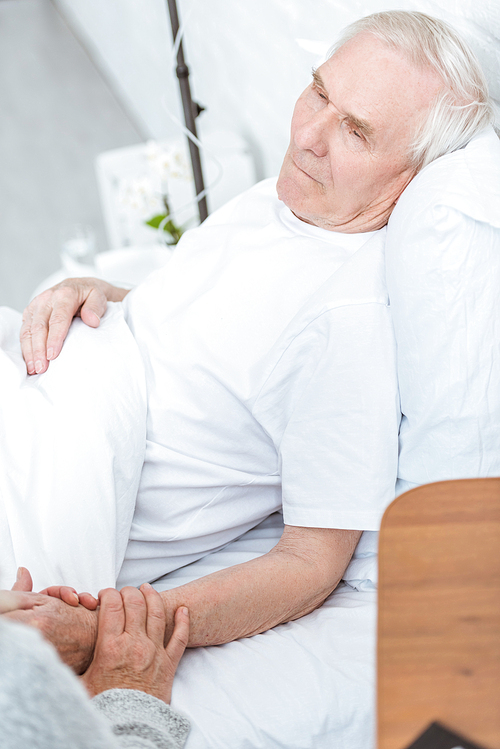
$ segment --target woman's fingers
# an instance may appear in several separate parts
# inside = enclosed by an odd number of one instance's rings
[[[27,568],[19,567],[17,573],[16,581],[12,587],[12,591],[22,591],[31,592],[33,587],[33,583],[31,575]]]
[[[188,607],[183,606],[176,610],[174,620],[174,629],[171,637],[165,649],[175,671],[188,644],[189,636],[189,629],[190,623]]]
[[[164,639],[165,635],[166,617],[164,605],[160,595],[149,583],[145,583],[139,588],[145,599],[147,608],[147,618],[146,629],[148,638],[152,640],[157,646],[163,648]]]
[[[99,602],[100,606],[98,622],[98,641],[104,637],[118,637],[124,633],[126,621],[126,616],[123,599],[119,591],[112,588],[108,588],[99,592]]]
[[[146,635],[147,608],[145,599],[141,591],[134,587],[125,587],[120,592],[123,602],[125,614],[125,625],[124,630],[132,636],[136,637],[141,634]]]

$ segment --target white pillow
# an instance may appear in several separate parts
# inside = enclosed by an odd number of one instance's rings
[[[98,330],[90,329],[79,320],[74,321],[60,357],[51,363],[45,374],[28,378],[18,342],[21,314],[7,308],[0,308],[0,587],[11,587],[18,564],[29,568],[33,575],[35,591],[51,584],[66,584],[95,593],[102,587],[113,586],[124,557],[145,450],[146,396],[143,364],[134,339],[123,317],[120,305],[111,305]]]
[[[500,475],[500,141],[490,126],[462,149],[432,162],[409,184],[397,204],[388,226],[386,255],[388,288],[397,342],[399,382],[403,417],[400,436],[399,492],[418,484],[447,479]]]

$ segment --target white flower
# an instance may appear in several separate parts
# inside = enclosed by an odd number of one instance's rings
[[[153,215],[164,212],[164,206],[161,192],[150,177],[144,175],[134,179],[121,179],[118,185],[117,198],[117,203],[124,212],[132,212],[136,214],[141,218],[149,218]]]
[[[149,166],[150,175],[154,180],[158,179],[162,185],[172,178],[188,181],[192,179],[191,171],[184,151],[179,143],[175,143],[169,146],[163,146],[154,141],[148,141],[146,144],[146,159]]]

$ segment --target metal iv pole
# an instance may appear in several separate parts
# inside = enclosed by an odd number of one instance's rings
[[[189,81],[189,69],[185,62],[182,44],[182,39],[178,45],[176,74],[178,78],[182,101],[185,123],[188,130],[197,138],[195,119],[204,108],[192,100]],[[197,196],[205,190],[199,148],[188,138],[189,147],[196,192]],[[179,30],[179,23],[176,0],[167,0],[174,44]],[[204,221],[208,215],[206,196],[198,200],[198,207],[200,223]]]

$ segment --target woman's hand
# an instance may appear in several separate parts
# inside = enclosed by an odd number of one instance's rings
[[[1,616],[38,628],[42,635],[54,645],[58,652],[61,659],[79,675],[85,672],[92,660],[97,634],[97,613],[86,609],[82,606],[68,606],[65,602],[54,597],[22,590],[18,588],[11,592],[9,598],[14,602],[15,606],[9,604],[9,610]]]
[[[91,697],[107,689],[122,688],[141,690],[169,703],[175,671],[187,645],[189,634],[189,617],[187,608],[181,607],[176,611],[174,631],[166,647],[163,646],[166,621],[166,615],[161,596],[148,584],[143,584],[140,589],[126,587],[119,592],[113,589],[107,589],[99,593],[98,632],[93,661],[82,678]]]
[[[108,301],[121,301],[129,291],[117,288],[102,280],[93,278],[76,278],[66,280],[36,296],[24,311],[20,337],[23,357],[26,363],[28,374],[39,374],[46,371],[50,361],[59,355],[73,318],[79,315],[84,323],[94,328],[99,326],[101,318],[106,310]]]

